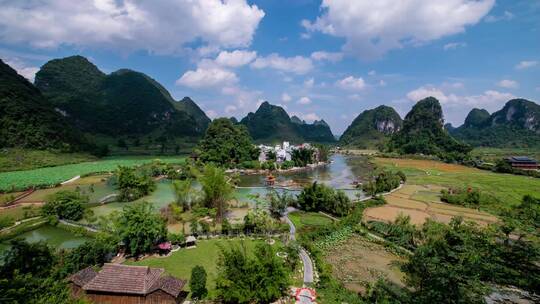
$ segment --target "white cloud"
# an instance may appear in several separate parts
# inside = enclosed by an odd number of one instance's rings
[[[499,81],[497,84],[498,86],[503,88],[514,89],[519,87],[519,83],[513,80],[504,79],[504,80]]]
[[[381,79],[379,82],[379,86],[383,87],[387,85],[387,83],[383,80]]]
[[[193,88],[199,88],[214,87],[234,84],[238,82],[238,79],[235,73],[218,67],[198,67],[195,71],[191,70],[184,73],[176,82],[177,85],[181,85]]]
[[[494,90],[486,90],[483,94],[475,95],[460,96],[452,93],[446,93],[438,88],[429,86],[425,87],[424,86],[407,93],[407,98],[412,101],[416,102],[424,98],[432,96],[438,99],[442,105],[458,107],[467,106],[473,107],[474,106],[498,106],[501,102],[505,102],[515,97],[510,93],[499,92]]]
[[[349,76],[345,78],[341,80],[340,80],[336,83],[340,88],[348,90],[352,90],[357,91],[362,90],[364,89],[366,85],[363,79],[364,78],[356,78],[353,76]]]
[[[314,68],[311,59],[304,57],[300,56],[290,57],[282,57],[275,53],[273,53],[265,57],[260,57],[255,60],[251,65],[252,67],[257,69],[270,68],[286,72],[290,72],[298,74],[305,74]]]
[[[314,78],[310,78],[304,81],[304,86],[307,88],[312,88],[314,86],[315,82]]]
[[[343,58],[343,53],[339,52],[316,51],[311,54],[311,58],[316,61],[322,61],[324,60],[332,62],[337,62],[342,60]]]
[[[453,43],[448,43],[443,46],[443,48],[445,51],[450,50],[454,50],[458,48],[466,47],[467,45],[467,43],[463,42],[451,42]]]
[[[322,14],[313,23],[305,20],[301,23],[309,33],[317,31],[334,36],[346,38],[344,50],[365,58],[378,57],[392,49],[401,48],[406,45],[416,45],[465,31],[466,26],[474,25],[482,19],[491,9],[495,5],[495,0],[448,0],[444,1],[422,0],[380,0],[376,1],[366,0],[351,1],[347,0],[323,0],[321,7]]]
[[[367,73],[369,74],[367,75],[372,76],[376,75],[376,71],[374,70],[372,70]]]
[[[484,20],[484,21],[489,23],[501,21],[507,21],[512,20],[515,16],[514,14],[508,11],[504,11],[503,15],[499,16],[491,15],[486,16]]]
[[[207,0],[203,1],[177,0],[146,1],[142,0],[80,0],[76,1],[62,0],[37,1],[29,0],[20,0],[18,1],[3,1],[0,13],[0,39],[5,43],[17,44],[21,43],[40,48],[54,48],[63,45],[72,45],[80,47],[101,47],[123,51],[146,50],[158,53],[169,53],[181,51],[188,42],[200,41],[210,46],[227,47],[245,47],[250,45],[256,30],[265,13],[255,5],[250,5],[244,0]]]
[[[231,52],[225,51],[220,52],[215,61],[218,64],[225,67],[239,67],[251,63],[256,58],[257,54],[255,51],[236,50]]]
[[[522,61],[518,63],[515,67],[517,69],[525,69],[533,67],[538,65],[539,63],[540,62],[533,60],[529,60],[531,61]]]
[[[304,96],[299,99],[297,103],[303,105],[311,104],[312,102],[310,98]]]
[[[17,58],[9,58],[5,60],[6,65],[7,64],[17,71],[17,73],[29,80],[30,82],[34,82],[35,74],[39,71],[39,67],[33,66],[31,66],[21,60]]]
[[[281,100],[286,103],[291,101],[292,99],[290,95],[286,93],[283,93],[281,97]]]

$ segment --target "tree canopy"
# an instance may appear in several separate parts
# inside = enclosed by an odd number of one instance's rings
[[[84,211],[83,204],[88,203],[88,197],[81,194],[75,191],[66,190],[62,190],[55,193],[47,197],[45,205],[42,208],[42,213],[47,216],[55,216],[61,219],[73,220],[75,221],[79,220],[83,217]]]
[[[256,160],[258,156],[259,151],[252,143],[249,134],[244,126],[233,124],[228,118],[220,118],[213,121],[210,124],[203,138],[199,143],[196,149],[196,153],[198,154],[201,161],[208,163],[214,163],[223,166],[234,167],[242,162]]]

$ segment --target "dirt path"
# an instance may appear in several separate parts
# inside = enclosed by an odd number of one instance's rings
[[[308,285],[314,283],[313,265],[312,260],[304,249],[300,248],[299,254],[303,264],[304,272],[304,285]],[[285,213],[284,218],[290,228],[289,234],[291,240],[296,240],[295,234],[296,232],[296,228],[293,223],[288,217],[288,213],[295,211],[298,211],[294,208],[288,207]]]

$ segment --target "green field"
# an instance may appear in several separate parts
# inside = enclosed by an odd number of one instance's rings
[[[295,226],[298,232],[302,233],[300,232],[306,231],[322,226],[330,224],[334,221],[327,216],[314,212],[306,212],[298,211],[289,213],[289,218]]]
[[[471,153],[472,157],[477,157],[487,162],[494,162],[499,159],[511,156],[528,156],[540,160],[540,150],[536,149],[516,148],[491,148],[485,147],[483,148],[475,148]]]
[[[377,158],[376,163],[392,170],[402,170],[407,176],[407,183],[419,185],[434,185],[446,187],[453,187],[464,188],[471,187],[491,196],[498,201],[495,205],[488,206],[486,210],[494,214],[499,214],[506,211],[508,207],[519,203],[524,195],[532,195],[540,198],[540,179],[530,177],[507,174],[503,174],[456,165],[427,160],[396,159],[386,158]]]
[[[210,297],[215,297],[215,281],[217,277],[217,263],[220,252],[220,246],[226,247],[233,245],[244,245],[248,251],[252,251],[257,243],[262,243],[262,240],[252,240],[248,239],[242,240],[233,240],[216,239],[212,240],[198,240],[196,248],[190,249],[183,248],[178,251],[173,253],[170,257],[160,258],[149,258],[136,262],[129,261],[125,264],[136,265],[164,268],[167,273],[185,280],[189,280],[191,275],[191,270],[194,266],[199,265],[204,267],[207,273],[207,287]],[[281,245],[280,242],[276,242],[273,246],[277,251]],[[189,290],[189,286],[186,286],[185,290]]]
[[[49,151],[32,150],[13,148],[3,149],[0,152],[0,172],[5,172],[23,170],[29,170],[44,167],[58,166],[62,165],[93,161],[97,160],[97,158],[91,155],[82,153],[64,153]]]
[[[32,186],[52,186],[79,175],[83,175],[96,172],[105,172],[114,171],[119,165],[126,166],[135,166],[151,162],[157,159],[165,163],[179,163],[184,161],[185,157],[178,156],[174,157],[157,157],[146,156],[142,157],[119,157],[105,158],[101,160],[52,167],[48,167],[30,170],[20,171],[4,172],[0,173],[0,191],[5,191],[25,189]]]

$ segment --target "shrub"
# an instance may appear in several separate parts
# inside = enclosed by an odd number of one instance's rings
[[[64,219],[77,221],[83,218],[84,212],[83,204],[88,203],[88,196],[83,196],[79,193],[74,191],[64,190],[55,193],[47,197],[46,204],[42,207],[42,211],[43,215],[48,216],[54,216],[60,219]]]
[[[201,299],[206,296],[208,292],[206,286],[207,278],[207,274],[205,270],[202,266],[198,265],[192,268],[191,277],[189,284],[190,284],[190,289],[192,294],[192,298],[197,299]]]

